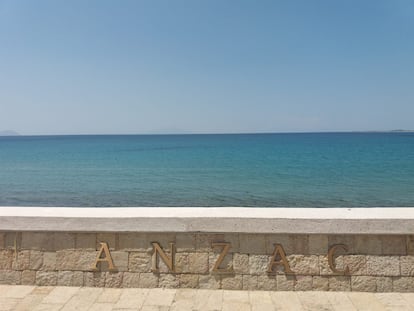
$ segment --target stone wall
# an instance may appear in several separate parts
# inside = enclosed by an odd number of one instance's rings
[[[126,287],[209,288],[263,290],[314,290],[331,291],[414,292],[414,235],[345,235],[253,234],[163,233],[72,233],[28,232],[0,232],[0,284],[50,285],[112,287]],[[281,244],[293,274],[286,274],[283,265],[278,265],[275,273],[268,272],[275,248],[274,244]],[[171,259],[170,242],[175,246],[174,271],[170,270],[161,258],[155,259],[152,242],[157,242]],[[97,272],[92,269],[102,246],[101,242],[107,243],[115,267],[115,271],[109,271],[107,262],[99,262]],[[223,251],[223,247],[211,247],[214,243],[228,242],[230,247],[218,269],[213,268]],[[328,251],[333,245],[344,244],[348,251],[338,247],[333,257],[337,272],[332,271],[328,258]],[[155,273],[153,269],[157,261],[159,265],[159,271]]]

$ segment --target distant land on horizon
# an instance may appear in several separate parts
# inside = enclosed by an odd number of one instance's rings
[[[0,131],[0,136],[20,136],[20,134],[15,131],[9,130],[3,130],[5,131]]]

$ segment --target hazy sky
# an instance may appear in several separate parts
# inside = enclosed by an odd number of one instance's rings
[[[252,0],[248,1],[213,0],[161,1],[156,0],[140,1],[38,1],[0,0],[0,130],[14,130],[24,134],[223,132],[319,131],[414,129],[414,0],[301,1]]]

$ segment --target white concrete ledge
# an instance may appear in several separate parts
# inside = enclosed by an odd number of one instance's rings
[[[164,207],[98,208],[36,207],[0,207],[0,231],[36,231],[69,232],[197,232],[272,233],[301,234],[414,234],[414,208],[410,207],[388,208],[252,208],[230,207],[211,208],[195,207],[174,208]]]

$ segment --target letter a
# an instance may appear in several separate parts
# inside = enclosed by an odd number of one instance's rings
[[[275,248],[270,262],[268,268],[267,272],[270,274],[272,273],[276,273],[275,269],[274,271],[274,266],[282,265],[283,266],[285,270],[285,274],[294,274],[294,273],[291,269],[289,264],[286,258],[285,252],[281,244],[274,244]],[[280,260],[277,259],[279,256]]]
[[[95,271],[99,271],[98,270],[97,266],[99,262],[107,262],[109,270],[112,271],[116,270],[115,266],[114,266],[110,251],[109,252],[108,244],[105,242],[100,242],[101,246],[100,250],[99,251],[94,264],[91,269]],[[105,257],[101,258],[102,254],[105,254]]]
[[[175,272],[175,264],[174,266],[175,258],[175,243],[169,243],[170,245],[170,250],[171,256],[169,257],[167,256],[161,247],[158,242],[152,242],[153,249],[152,264],[152,272],[159,273],[159,257],[162,257],[161,258],[171,272]]]

